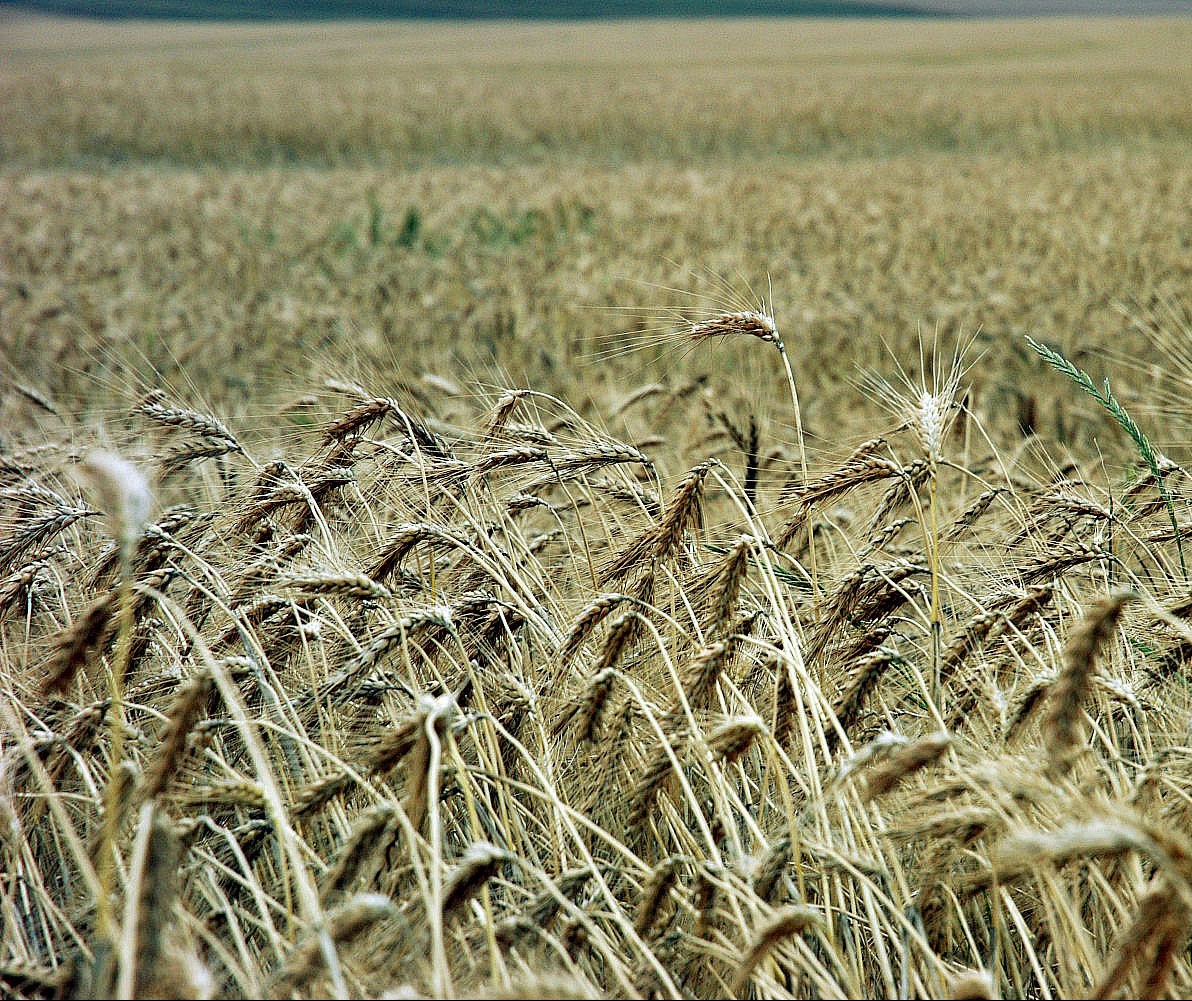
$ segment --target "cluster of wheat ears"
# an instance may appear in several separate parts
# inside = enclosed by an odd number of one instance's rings
[[[1192,654],[1192,599],[1181,546],[1189,476],[1153,446],[1111,391],[1042,343],[1033,346],[1071,391],[1092,395],[1130,440],[1138,458],[1120,490],[1102,490],[1074,473],[1042,483],[1019,476],[993,452],[954,448],[981,431],[965,405],[961,368],[944,365],[889,396],[898,417],[889,432],[812,474],[803,444],[796,378],[774,320],[760,309],[702,317],[680,333],[691,342],[749,338],[780,357],[800,439],[787,476],[763,475],[756,425],[719,415],[736,449],[666,478],[641,448],[612,438],[555,397],[524,388],[488,394],[465,423],[427,417],[426,387],[330,382],[302,402],[309,417],[282,457],[266,459],[218,418],[156,389],[130,405],[128,441],[98,451],[78,424],[1,453],[0,986],[11,997],[1137,997],[1187,996],[1192,892],[1186,662]],[[666,408],[667,393],[653,385],[621,406]],[[26,386],[29,408],[58,409]]]

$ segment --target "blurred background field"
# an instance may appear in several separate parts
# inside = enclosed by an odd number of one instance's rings
[[[805,383],[809,430],[821,440],[864,404],[851,384],[890,350],[902,358],[922,334],[996,344],[979,367],[979,384],[1014,434],[1022,393],[1039,366],[1025,357],[1022,333],[1060,344],[1076,357],[1109,345],[1145,360],[1149,347],[1136,328],[1185,293],[1192,265],[1187,212],[1192,196],[1192,22],[1184,19],[992,21],[643,21],[620,24],[510,23],[280,25],[101,23],[10,15],[0,33],[3,332],[9,363],[47,392],[80,404],[105,368],[140,354],[169,381],[187,377],[208,400],[235,407],[349,361],[375,371],[548,386],[584,405],[655,379],[705,376],[718,393],[738,391],[720,370],[744,365],[759,400],[782,384],[739,345],[689,359],[666,348],[598,361],[617,336],[643,324],[633,314],[716,298],[716,278],[769,295]]]

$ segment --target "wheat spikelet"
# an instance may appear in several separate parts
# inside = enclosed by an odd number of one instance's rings
[[[736,611],[743,583],[748,573],[751,550],[755,542],[752,536],[743,535],[737,541],[713,568],[704,580],[696,582],[694,589],[697,600],[702,595],[708,595],[704,602],[708,616],[708,634],[714,636],[724,633]]]
[[[391,728],[387,728],[382,734],[366,742],[356,745],[354,755],[362,760],[364,768],[370,773],[383,776],[394,769],[413,748],[417,742],[421,718],[417,716]]]
[[[372,578],[363,574],[309,573],[283,576],[277,580],[277,588],[296,591],[301,594],[313,594],[340,595],[357,599],[382,600],[392,597],[392,592]]]
[[[672,779],[675,766],[672,756],[676,759],[681,758],[681,753],[686,744],[686,737],[667,738],[666,743],[654,747],[647,756],[632,793],[630,803],[632,814],[630,828],[644,831],[655,801]]]
[[[1005,492],[1003,488],[993,488],[982,492],[957,516],[953,522],[943,534],[942,540],[946,542],[953,542],[958,540],[971,530],[990,508],[993,502],[1000,494]]]
[[[1179,522],[1175,527],[1169,526],[1149,531],[1142,535],[1141,539],[1144,543],[1153,544],[1168,542],[1187,537],[1192,530],[1192,522]]]
[[[183,536],[188,543],[196,541],[214,518],[213,514],[201,514],[189,505],[175,505],[165,511],[157,523],[147,523],[133,553],[129,554],[129,563],[138,575],[159,569],[170,553],[181,550],[177,536]],[[116,542],[105,549],[98,560],[92,576],[91,587],[98,588],[107,584],[119,568],[125,549]]]
[[[432,458],[423,460],[407,473],[404,479],[414,485],[435,485],[442,490],[456,493],[475,471],[472,463],[452,457],[440,458]]]
[[[1020,564],[1016,568],[1020,581],[1025,585],[1044,582],[1060,576],[1074,568],[1094,561],[1108,558],[1109,554],[1099,547],[1082,542],[1076,542],[1061,547],[1057,547],[1054,552],[1046,553]]]
[[[60,505],[21,522],[16,530],[7,538],[0,541],[0,570],[6,570],[24,555],[46,545],[48,541],[82,519],[97,516],[100,512],[85,506]]]
[[[765,313],[757,310],[721,312],[700,321],[692,322],[687,333],[693,341],[719,337],[750,336],[774,345],[779,342],[778,334],[774,318]]]
[[[642,385],[628,394],[610,410],[610,416],[614,418],[619,416],[640,403],[657,396],[666,394],[669,390],[662,383],[654,382]]]
[[[53,700],[47,716],[51,717],[53,730],[46,746],[59,746],[63,753],[47,761],[47,770],[51,778],[57,778],[59,769],[70,760],[68,751],[82,755],[89,753],[93,748],[111,707],[111,700],[103,699],[78,710],[68,724],[63,726],[54,719],[66,706],[62,705],[55,706]],[[13,778],[13,786],[19,788],[22,784],[19,776],[23,773],[19,770]]]
[[[270,593],[264,593],[244,605],[233,609],[234,622],[225,629],[212,644],[216,648],[239,644],[242,637],[242,630],[253,629],[267,622],[284,610],[291,610],[297,607],[293,599]]]
[[[40,578],[50,570],[51,564],[45,560],[35,560],[27,562],[8,577],[0,582],[0,614],[22,602],[31,603]]]
[[[506,511],[511,515],[535,509],[542,509],[552,512],[558,512],[557,508],[544,499],[525,492],[520,491],[508,498],[506,504]]]
[[[457,868],[451,873],[444,886],[442,908],[443,919],[447,919],[480,891],[481,887],[493,877],[501,867],[512,859],[509,853],[486,842],[478,842],[470,846]]]
[[[833,752],[840,742],[840,730],[846,734],[852,729],[858,719],[868,697],[884,673],[892,666],[898,663],[900,658],[896,651],[887,647],[881,647],[857,660],[849,676],[846,687],[832,707],[840,729],[834,728],[826,731],[829,752]]]
[[[764,723],[758,716],[740,716],[729,719],[722,723],[709,735],[707,743],[714,760],[727,765],[733,763],[749,750],[755,740],[767,731]]]
[[[400,832],[398,807],[391,803],[381,803],[367,811],[358,819],[322,879],[321,900],[327,902],[344,893],[361,874],[370,858],[374,858],[393,844]]]
[[[246,499],[247,505],[251,506],[267,497],[276,487],[294,479],[297,474],[285,460],[279,458],[268,461],[260,467],[250,493]]]
[[[909,502],[919,489],[932,477],[932,465],[927,459],[915,459],[901,468],[897,481],[883,494],[866,527],[866,532],[871,533],[879,526],[885,524],[890,518],[891,513]]]
[[[378,422],[389,415],[401,413],[401,408],[394,400],[383,397],[373,397],[359,402],[327,426],[323,432],[324,444],[331,444],[352,435],[362,434],[369,426]]]
[[[141,794],[144,799],[154,799],[162,793],[175,773],[179,759],[185,747],[187,738],[205,704],[211,686],[210,677],[203,672],[191,678],[180,690],[169,713],[161,736],[156,754],[143,776]]]
[[[99,648],[108,632],[114,614],[115,594],[109,594],[95,601],[76,617],[75,621],[55,639],[53,652],[48,660],[45,677],[40,685],[43,694],[65,691],[86,661],[91,652]]]
[[[568,724],[573,725],[576,740],[582,743],[596,740],[612,689],[617,677],[616,669],[610,666],[596,672],[592,675],[577,704],[573,715],[564,714],[557,725],[558,729]]]
[[[819,620],[806,646],[805,659],[812,663],[819,661],[847,624],[863,615],[866,623],[871,628],[910,599],[915,583],[911,578],[928,572],[928,567],[913,560],[899,559],[883,565],[864,564],[844,578],[833,592],[825,596],[821,603]]]
[[[1008,883],[1020,880],[1034,873],[1043,865],[1060,866],[1079,858],[1119,858],[1132,850],[1146,859],[1185,894],[1189,892],[1189,877],[1192,873],[1192,844],[1182,835],[1160,827],[1126,810],[1117,810],[1090,820],[1071,823],[1051,831],[1025,831],[1004,840],[992,854],[990,871],[967,876],[959,885],[966,895],[988,888],[994,876],[1000,881]]]
[[[1098,654],[1114,633],[1126,604],[1136,597],[1133,592],[1121,591],[1104,598],[1091,608],[1070,636],[1064,652],[1064,665],[1048,694],[1048,710],[1043,724],[1050,751],[1049,774],[1055,777],[1065,774],[1081,738],[1080,728],[1084,702],[1091,684]]]
[[[668,560],[677,554],[687,531],[700,520],[704,481],[711,465],[705,461],[692,468],[679,483],[657,526],[647,529],[632,541],[603,573],[602,586],[625,576],[639,565]]]
[[[1048,673],[1035,676],[1020,695],[1008,716],[1003,732],[1003,740],[1009,744],[1025,725],[1037,708],[1044,703],[1055,682],[1055,674]]]
[[[681,860],[676,857],[671,857],[664,860],[654,867],[642,887],[637,911],[634,920],[634,931],[644,939],[648,939],[661,911],[677,880],[679,864]]]
[[[295,482],[277,482],[260,496],[250,500],[245,509],[233,524],[233,531],[246,535],[259,525],[265,518],[283,507],[309,503],[310,492],[303,484]]]
[[[451,446],[425,423],[404,410],[399,409],[394,415],[394,419],[404,432],[420,461],[424,461],[428,457],[433,459],[446,460],[453,458]]]
[[[500,436],[507,441],[537,447],[561,447],[561,443],[554,433],[539,423],[519,422],[508,422]],[[560,430],[557,425],[553,431]]]
[[[184,446],[170,451],[158,459],[158,468],[161,479],[164,481],[180,473],[190,465],[208,459],[217,458],[242,451],[240,446],[231,442],[223,442],[211,445]]]
[[[923,737],[895,751],[887,761],[871,771],[863,799],[870,800],[887,793],[906,778],[939,759],[952,746],[952,737],[946,731]]]
[[[995,609],[976,613],[970,618],[943,651],[940,663],[940,675],[945,678],[950,677],[969,655],[983,643],[995,625],[1001,620],[1002,614],[999,610]]]
[[[1002,632],[1011,629],[1024,630],[1031,619],[1040,614],[1052,603],[1056,595],[1056,588],[1054,584],[1029,586],[1024,593],[1011,592],[1006,600],[1013,599],[1013,603],[1002,620],[995,627],[992,635],[998,635]],[[998,601],[998,605],[1004,604],[1004,601]]]
[[[1025,592],[1011,593],[990,601],[990,608],[973,616],[945,650],[941,658],[941,677],[950,678],[978,646],[988,646],[1007,631],[1023,632],[1028,628],[1028,622],[1050,604],[1055,594],[1054,585],[1032,586]],[[977,673],[982,667],[978,665],[952,683],[953,700],[949,703],[948,728],[955,730],[964,726],[978,703],[983,683]],[[1022,724],[1033,709],[1040,692],[1036,692],[1030,701],[1019,705],[1023,713],[1009,733]],[[1012,599],[1014,604],[1008,609],[1003,606]]]
[[[266,803],[264,790],[259,783],[248,780],[233,779],[205,786],[190,787],[176,794],[175,799],[180,803],[191,805],[236,805],[263,809]]]
[[[952,397],[955,387],[949,387],[947,392],[939,393],[924,390],[918,397],[914,409],[912,426],[924,455],[933,466],[939,463],[943,457],[943,443],[950,426],[953,413],[954,401]]]
[[[11,504],[16,503],[12,513],[17,520],[27,517],[43,507],[66,507],[70,504],[61,493],[31,479],[27,482],[0,490],[0,497]],[[32,476],[38,474],[38,468],[34,466],[25,467],[21,466],[19,472]]]
[[[390,652],[407,644],[415,644],[432,630],[449,635],[454,629],[451,606],[432,606],[413,611],[389,625],[370,640],[367,646],[342,669],[320,686],[318,698],[343,702],[349,698],[368,674],[377,667]]]
[[[1140,699],[1132,682],[1126,679],[1110,677],[1100,673],[1093,676],[1090,688],[1104,695],[1112,702],[1127,707],[1130,711],[1140,714],[1155,708],[1150,703]]]
[[[657,527],[650,527],[640,533],[609,563],[600,576],[600,586],[604,587],[627,576],[640,566],[649,564],[657,548],[658,532]]]
[[[799,484],[787,484],[782,493],[783,499],[796,501],[806,508],[838,498],[859,486],[902,474],[901,467],[889,460],[878,457],[875,453],[887,444],[885,439],[879,437],[863,442],[837,468],[810,482]]]
[[[617,617],[611,625],[605,644],[593,668],[594,676],[615,669],[624,654],[640,633],[641,627],[640,615],[631,610]]]
[[[519,402],[529,394],[529,390],[506,390],[498,400],[484,423],[483,432],[483,439],[489,440],[499,436]]]
[[[291,483],[279,482],[261,497],[251,502],[233,524],[233,530],[244,535],[257,528],[259,534],[272,535],[272,527],[266,524],[262,529],[263,520],[287,507],[300,506],[301,510],[295,517],[290,533],[300,534],[308,530],[314,520],[313,511],[330,502],[334,493],[354,481],[356,475],[350,467],[338,466],[319,470],[318,475],[308,482],[298,479]],[[265,540],[258,538],[259,543]]]
[[[567,663],[578,651],[584,642],[605,619],[623,603],[632,599],[629,595],[618,593],[605,593],[600,595],[586,606],[577,617],[559,649],[558,656],[561,663]]]
[[[1004,826],[1003,817],[995,810],[973,806],[938,813],[927,818],[889,828],[886,834],[896,841],[908,841],[923,837],[939,840],[956,841],[964,845],[968,845],[991,832],[997,831]]]
[[[589,867],[563,871],[550,883],[549,887],[533,899],[527,909],[528,918],[540,930],[544,930],[557,915],[564,901],[574,903],[588,885],[593,873]]]
[[[1058,511],[1068,516],[1079,518],[1086,518],[1108,522],[1114,519],[1112,512],[1089,498],[1059,491],[1042,495],[1036,502],[1041,508]]]
[[[634,484],[617,482],[604,477],[591,477],[586,480],[589,486],[600,493],[622,503],[635,507],[652,519],[657,519],[661,516],[662,506],[660,498],[656,492]]]
[[[760,456],[761,440],[757,419],[752,411],[747,414],[748,422],[744,430],[740,427],[723,411],[716,411],[715,418],[729,434],[735,446],[741,453],[745,461],[745,468],[742,487],[743,496],[749,505],[756,507],[758,482],[761,471],[761,460]],[[658,444],[665,443],[666,437],[660,437]]]
[[[395,768],[417,744],[423,720],[415,716],[369,740],[356,742],[352,749],[352,757],[359,760],[364,772],[384,776]],[[321,808],[355,781],[350,772],[341,770],[329,774],[305,786],[295,794],[293,809],[296,816],[305,816]]]
[[[611,465],[636,464],[653,470],[653,461],[637,448],[623,443],[616,442],[591,444],[554,455],[550,458],[551,471],[523,485],[523,491],[535,493],[549,486],[588,476],[591,472]]]
[[[319,810],[352,784],[354,780],[352,774],[343,770],[330,773],[304,786],[295,793],[292,811],[295,816],[302,817]]]
[[[227,601],[230,606],[241,605],[272,582],[280,570],[281,566],[295,558],[313,542],[313,537],[304,533],[289,536],[276,545],[272,551],[267,551],[245,566],[239,572],[239,580],[229,592]]]
[[[374,395],[357,382],[349,380],[329,377],[322,380],[321,386],[331,392],[363,401],[372,399]]]
[[[213,416],[189,409],[167,405],[168,399],[163,391],[154,389],[135,408],[137,413],[162,426],[209,438],[221,439],[238,448],[239,444],[235,437],[222,422]]]
[[[327,916],[324,933],[335,948],[349,944],[369,929],[397,913],[397,909],[389,898],[374,893],[362,893],[351,898]],[[295,947],[277,972],[271,985],[270,996],[285,996],[300,989],[319,973],[323,963],[323,949],[322,934],[318,930]]]
[[[784,875],[792,860],[792,842],[790,836],[786,835],[774,842],[768,849],[755,870],[752,883],[754,893],[762,901],[772,904],[777,893],[781,888]]]
[[[397,530],[381,548],[378,561],[367,576],[376,581],[383,581],[395,571],[410,552],[420,543],[429,542],[433,551],[446,551],[467,546],[467,541],[459,535],[441,526],[424,522],[399,524]]]
[[[996,1001],[998,995],[992,977],[988,972],[981,970],[970,970],[951,977],[949,981],[948,994],[951,1001]]]
[[[871,562],[876,554],[881,554],[891,547],[893,540],[909,525],[915,524],[917,520],[912,517],[905,517],[896,519],[882,527],[875,534],[871,535],[866,544],[857,554],[856,561],[860,563]]]
[[[446,735],[456,712],[456,703],[451,695],[444,695],[437,698],[422,696],[415,718],[417,738],[407,754],[406,779],[404,792],[406,813],[413,828],[418,831],[427,812],[427,798],[432,760],[432,742],[441,742]]]
[[[792,936],[817,927],[823,922],[819,911],[807,906],[788,906],[776,912],[774,916],[758,929],[752,943],[742,959],[734,975],[729,991],[734,997],[741,997],[750,978],[763,959],[782,941]]]
[[[471,465],[472,474],[478,477],[486,475],[498,469],[550,461],[549,453],[545,449],[537,447],[519,447],[489,453]]]
[[[1139,898],[1138,911],[1130,925],[1120,934],[1111,961],[1088,997],[1094,1001],[1108,1001],[1124,987],[1131,972],[1143,962],[1148,946],[1153,947],[1156,961],[1161,956],[1163,939],[1171,929],[1182,923],[1186,931],[1188,920],[1187,904],[1181,900],[1173,887],[1165,881],[1157,881]],[[1150,997],[1160,997],[1162,993],[1152,993]],[[1154,975],[1148,970],[1148,977]]]
[[[726,662],[734,652],[737,644],[728,640],[714,642],[704,647],[694,656],[682,678],[684,699],[693,710],[708,708],[716,688],[717,682]],[[682,711],[682,703],[677,701],[671,712],[672,717],[678,717]]]

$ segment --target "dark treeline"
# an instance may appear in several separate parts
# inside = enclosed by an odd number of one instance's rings
[[[476,19],[518,18],[555,19],[660,16],[708,17],[717,16],[897,17],[918,16],[937,13],[924,4],[859,0],[670,0],[648,3],[641,0],[608,0],[599,4],[588,0],[415,0],[276,0],[110,0],[89,3],[66,0],[33,0],[16,6],[40,12],[104,18],[160,18],[262,20],[378,19],[383,18]]]

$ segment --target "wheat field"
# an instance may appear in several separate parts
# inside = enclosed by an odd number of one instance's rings
[[[622,24],[106,25],[7,15],[0,20],[0,995],[15,997],[1182,998],[1192,989],[1192,584],[1192,449],[1192,21],[1185,19],[908,22],[627,22]]]

